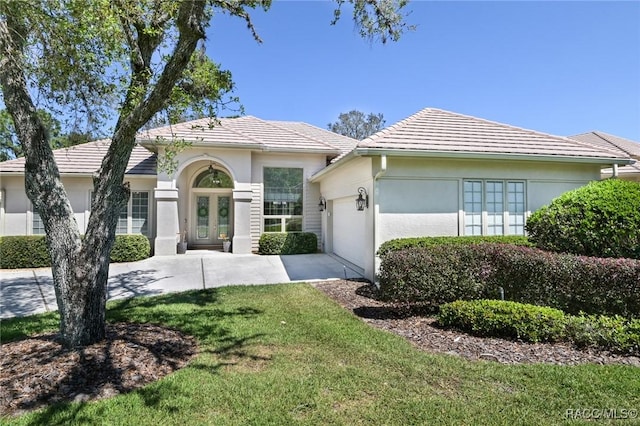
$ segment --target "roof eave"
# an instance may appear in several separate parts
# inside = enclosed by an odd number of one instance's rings
[[[319,181],[324,176],[336,168],[340,167],[344,164],[350,159],[361,155],[357,153],[356,154],[356,150],[352,150],[340,159],[319,171],[309,178],[309,182],[314,183]]]
[[[186,141],[190,142],[192,147],[226,149],[246,149],[254,151],[263,152],[294,153],[327,154],[338,155],[342,152],[338,149],[328,149],[297,148],[275,147],[253,144],[235,144],[215,143],[200,141]],[[155,153],[155,147],[169,145],[170,142],[164,143],[159,143],[156,141],[142,140],[137,143]]]
[[[253,150],[262,148],[259,144],[239,144],[219,143],[215,143],[200,141],[192,141],[186,140],[186,142],[191,144],[191,147],[219,148],[232,149],[251,149]],[[151,151],[157,154],[157,146],[167,146],[171,144],[171,140],[165,140],[168,142],[164,143],[155,140],[138,140],[138,144]]]
[[[565,155],[528,154],[506,153],[498,153],[451,151],[433,151],[402,149],[374,148],[355,148],[355,153],[360,156],[377,156],[382,155],[404,157],[443,158],[468,159],[493,159],[500,160],[533,161],[562,162],[596,164],[603,164],[607,165],[616,164],[620,165],[633,164],[634,160],[630,158],[622,157],[596,157]]]
[[[89,172],[64,172],[59,174],[62,177],[88,177],[92,178],[94,174]],[[157,179],[157,174],[139,174],[125,173],[125,177],[151,178]],[[0,176],[24,176],[24,171],[0,171]]]
[[[288,153],[301,153],[318,154],[322,154],[326,155],[328,154],[335,155],[339,155],[342,151],[335,149],[320,149],[298,148],[285,148],[267,147],[262,148],[257,151],[267,152]]]

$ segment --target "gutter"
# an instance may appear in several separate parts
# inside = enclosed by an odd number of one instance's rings
[[[70,177],[93,178],[94,173],[90,172],[72,173],[68,172],[59,173],[61,177]],[[0,171],[0,176],[13,177],[20,177],[25,175],[25,171]],[[128,177],[145,178],[156,179],[158,174],[135,174],[125,173],[125,178]]]
[[[334,163],[321,170],[308,179],[311,182],[317,182],[326,174],[341,166],[346,162],[353,158],[363,156],[387,156],[421,158],[445,158],[450,159],[501,160],[526,161],[537,161],[610,165],[616,164],[621,165],[627,165],[634,164],[636,160],[626,157],[591,157],[527,154],[488,153],[472,152],[450,151],[437,151],[384,149],[378,148],[356,148]]]
[[[190,147],[224,149],[229,149],[233,150],[238,149],[259,152],[295,153],[322,154],[329,154],[333,155],[341,153],[338,149],[323,148],[321,149],[303,148],[273,147],[255,144],[240,144],[210,143],[199,141],[186,141],[190,143]],[[169,146],[171,142],[165,143],[159,143],[156,141],[149,141],[146,140],[137,142],[143,147],[157,154],[157,147],[162,146],[162,147]]]
[[[380,240],[379,221],[379,197],[380,191],[378,182],[379,178],[385,175],[387,171],[387,154],[382,154],[380,159],[381,163],[380,170],[375,175],[373,179],[374,205],[373,220],[373,227],[374,231],[373,236],[373,246],[374,250],[373,254],[374,260],[373,264],[374,266],[374,282],[379,289],[379,285],[375,278],[377,276],[377,272],[379,268],[379,258],[377,255],[377,248]]]
[[[439,151],[405,150],[384,149],[376,148],[355,148],[355,154],[359,156],[376,156],[385,155],[403,157],[439,158],[460,159],[482,159],[505,160],[527,161],[540,160],[551,162],[563,162],[597,164],[622,164],[624,165],[633,164],[634,160],[627,157],[594,157],[529,154],[489,153],[479,152]]]

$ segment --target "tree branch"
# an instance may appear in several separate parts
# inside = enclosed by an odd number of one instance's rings
[[[259,43],[263,43],[255,28],[248,12],[244,8],[247,2],[241,1],[214,0],[211,2],[214,7],[218,7],[228,12],[233,16],[241,17],[245,22],[254,39]],[[261,4],[265,10],[270,6],[271,2],[270,0],[263,1],[260,0],[248,3],[251,8]]]
[[[181,76],[183,71],[190,60],[199,40],[205,37],[203,26],[205,3],[198,0],[192,0],[181,3],[176,22],[180,34],[173,52],[157,82],[150,94],[119,121],[113,138],[117,140],[119,135],[134,135],[162,106],[171,93],[175,84]]]

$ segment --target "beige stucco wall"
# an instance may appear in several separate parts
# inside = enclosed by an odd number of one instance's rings
[[[463,231],[463,181],[469,179],[517,180],[525,183],[527,215],[536,210],[564,192],[586,184],[601,177],[599,165],[563,163],[547,163],[526,161],[415,159],[390,157],[388,161],[388,170],[379,181],[380,188],[379,205],[379,238],[378,245],[389,239],[403,237],[461,235]]]
[[[322,193],[328,201],[328,210],[324,217],[323,238],[326,252],[333,252],[363,268],[366,277],[374,280],[376,268],[375,252],[384,241],[402,237],[462,235],[464,231],[463,182],[467,179],[517,180],[525,183],[527,215],[539,208],[564,192],[600,178],[600,165],[589,164],[495,160],[456,160],[436,158],[387,157],[387,168],[374,183],[374,178],[381,170],[381,157],[355,157],[319,178]],[[355,201],[358,186],[365,187],[369,194],[370,206],[365,212],[355,212]]]
[[[366,157],[356,157],[332,170],[320,179],[320,191],[327,201],[327,210],[322,215],[322,242],[325,252],[334,253],[360,268],[361,272],[374,270],[374,223],[374,195],[373,190],[374,162],[372,158]],[[369,208],[362,211],[357,211],[355,202],[360,187],[364,188],[369,196]]]
[[[32,231],[32,206],[24,190],[24,176],[0,176],[0,188],[3,192],[2,209],[0,213],[0,235],[30,235]],[[92,179],[87,176],[62,176],[62,181],[71,203],[75,219],[81,232],[85,232],[90,214],[90,200],[92,188]],[[155,183],[155,179],[147,177],[126,177],[125,181],[129,182],[132,191],[148,191],[150,197],[149,214],[151,238],[155,229],[153,190]]]

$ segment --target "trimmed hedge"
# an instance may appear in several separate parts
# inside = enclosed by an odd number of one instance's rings
[[[492,287],[502,286],[508,299],[522,302],[555,307],[571,314],[578,314],[584,312],[591,314],[620,315],[627,317],[640,317],[640,260],[619,258],[599,258],[549,252],[534,248],[501,246],[485,246],[486,251],[483,255],[492,269],[492,273],[488,285]]]
[[[316,234],[308,232],[296,232],[292,233],[266,233],[262,234],[259,240],[259,254],[268,255],[278,255],[301,254],[316,253],[318,244]]]
[[[51,262],[44,236],[4,236],[0,238],[0,269],[13,269],[47,267],[51,266]],[[111,262],[129,262],[141,260],[149,257],[151,250],[150,243],[147,237],[140,235],[116,235],[110,258]]]
[[[595,347],[629,355],[640,355],[640,319],[628,319],[620,316],[586,315],[565,315],[562,311],[552,308],[499,300],[475,300],[473,301],[457,301],[440,306],[440,311],[437,318],[439,324],[446,327],[453,327],[478,336],[510,338],[533,342],[550,341],[568,341],[579,347]]]
[[[51,261],[44,236],[2,236],[0,239],[0,269],[7,269],[32,268],[47,267],[51,265]]]
[[[124,262],[130,262],[142,260],[148,258],[151,252],[151,248],[149,240],[146,236],[139,234],[128,234],[126,235],[116,235],[115,241],[110,254],[110,260],[115,263]]]
[[[530,240],[540,248],[554,251],[601,257],[623,257],[640,259],[640,183],[615,179],[593,182],[586,186],[565,193],[531,215],[526,225]]]
[[[575,315],[583,311],[590,314],[621,315],[625,317],[640,317],[640,260],[628,259],[597,258],[555,253],[529,247],[486,243],[482,244],[436,246],[429,248],[416,248],[389,252],[382,258],[379,277],[381,297],[398,302],[440,304],[460,299],[497,298],[499,286],[503,288],[507,300],[553,307]]]
[[[420,303],[435,307],[444,303],[459,300],[477,299],[490,297],[486,283],[487,277],[482,276],[487,272],[483,270],[484,262],[476,258],[477,252],[469,250],[469,246],[454,244],[452,245],[437,245],[427,248],[423,247],[407,248],[395,251],[388,251],[382,258],[379,274],[380,286],[380,297],[385,300],[406,303]]]
[[[563,311],[551,308],[513,302],[496,300],[475,300],[473,301],[456,301],[442,305],[437,318],[440,325],[448,327],[454,327],[476,335],[519,339],[530,342],[553,341],[562,340],[564,336],[565,320],[565,315]]]
[[[390,240],[383,243],[378,250],[378,255],[383,256],[392,251],[396,251],[408,248],[421,248],[443,245],[463,245],[487,243],[497,243],[528,246],[534,247],[534,244],[530,242],[526,236],[451,236],[449,237],[426,237],[402,238]]]

